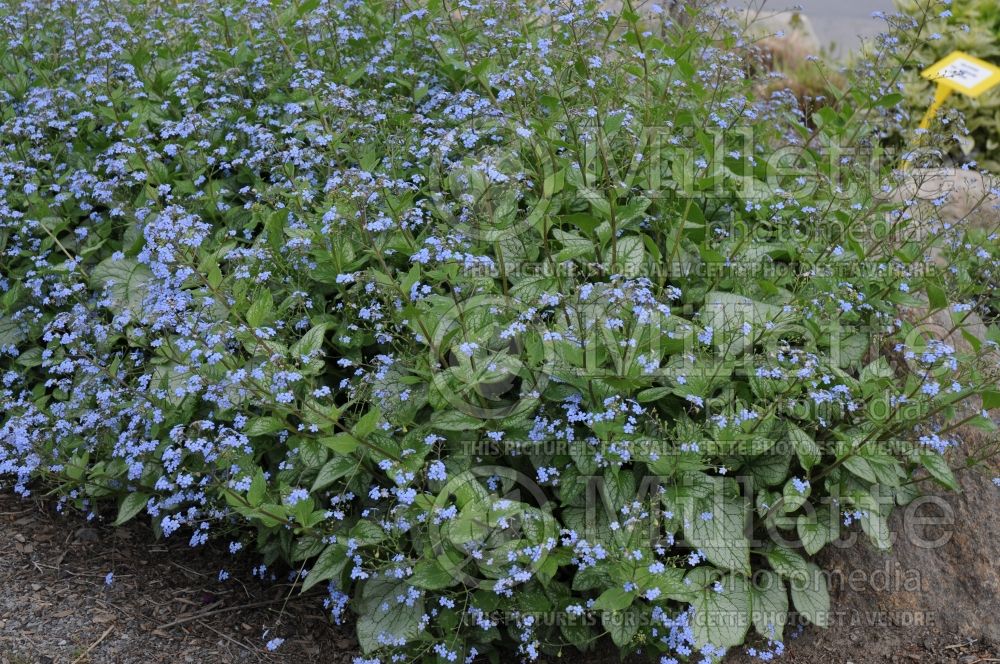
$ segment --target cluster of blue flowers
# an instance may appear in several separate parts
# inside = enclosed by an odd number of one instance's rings
[[[998,313],[980,289],[997,275],[998,251],[958,224],[932,234],[858,240],[827,233],[913,219],[916,201],[890,206],[860,164],[848,160],[806,189],[803,176],[763,171],[767,151],[779,144],[827,158],[835,145],[875,134],[845,130],[859,115],[815,125],[788,91],[761,95],[751,62],[761,55],[724,16],[699,8],[614,12],[593,2],[502,0],[427,4],[322,0],[288,3],[194,0],[166,5],[114,2],[0,3],[4,77],[0,85],[0,481],[25,497],[40,487],[58,488],[59,506],[121,523],[142,514],[162,537],[184,537],[193,548],[219,537],[233,554],[252,549],[262,580],[288,573],[336,622],[355,621],[364,664],[419,659],[468,663],[503,650],[529,662],[607,637],[624,651],[648,651],[663,663],[715,661],[750,637],[767,644],[750,653],[764,662],[781,654],[790,583],[812,564],[792,547],[775,544],[752,568],[746,526],[782,529],[812,554],[854,521],[879,534],[889,511],[878,485],[903,504],[924,477],[955,485],[944,455],[960,441],[948,416],[968,397],[982,396],[983,407],[964,420],[990,430],[997,399],[987,365],[998,340],[995,329],[969,353],[898,315],[922,294],[958,326],[972,315],[992,323]],[[895,78],[863,64],[864,127],[900,124]],[[941,276],[924,273],[923,256],[941,247],[957,267]],[[790,595],[804,615],[829,601],[820,587]],[[773,583],[762,587],[751,574],[760,563]],[[263,648],[277,650],[284,638],[267,632]]]

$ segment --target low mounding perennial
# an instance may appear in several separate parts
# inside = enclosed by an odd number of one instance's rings
[[[0,1],[0,482],[20,494],[52,492],[61,507],[122,523],[141,515],[164,538],[186,538],[194,548],[215,538],[273,568],[294,569],[303,592],[315,588],[333,619],[355,622],[363,662],[540,659],[613,644],[661,662],[711,662],[750,639],[760,659],[779,655],[796,616],[823,626],[830,606],[823,574],[808,558],[856,523],[879,548],[890,546],[889,513],[917,497],[928,479],[955,488],[950,462],[963,424],[995,436],[998,258],[996,229],[939,222],[941,204],[896,194],[935,155],[949,128],[923,136],[921,160],[888,153],[885,138],[913,130],[900,92],[908,35],[891,29],[843,88],[807,116],[792,93],[773,93],[758,47],[710,9],[670,2],[604,9],[590,0],[178,0]]]

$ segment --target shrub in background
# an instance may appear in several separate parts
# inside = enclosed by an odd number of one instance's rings
[[[0,174],[2,407],[0,474],[20,493],[55,491],[62,505],[99,515],[117,506],[116,524],[144,514],[164,537],[227,538],[297,570],[302,589],[324,587],[335,620],[354,612],[363,657],[451,662],[512,652],[525,659],[589,649],[603,639],[671,661],[712,661],[756,632],[778,652],[790,610],[823,625],[829,604],[823,575],[808,559],[855,521],[878,547],[889,547],[888,514],[917,496],[925,478],[955,488],[948,460],[958,422],[995,430],[986,410],[959,411],[967,398],[998,406],[988,353],[1000,339],[979,278],[996,281],[996,253],[981,255],[959,224],[929,232],[913,201],[893,202],[895,163],[878,145],[881,132],[898,119],[900,61],[893,36],[832,103],[805,119],[791,92],[759,98],[747,64],[755,52],[725,20],[695,6],[641,16],[578,3],[309,2],[283,7],[262,2],[5,6]],[[902,305],[947,316],[958,331],[975,312],[991,327],[972,352],[959,350],[896,311]],[[953,276],[926,269],[929,252],[947,244]]]
[[[943,3],[926,0],[896,0],[896,5],[902,13],[916,21],[927,15],[931,19],[914,44],[913,65],[907,76],[906,92],[908,105],[918,117],[933,101],[935,83],[919,77],[919,71],[939,60],[953,51],[960,50],[1000,66],[1000,5],[990,0],[961,0],[957,2]],[[958,94],[952,95],[942,113],[943,118],[949,108],[957,112],[955,119],[965,126],[955,132],[957,140],[952,146],[952,154],[960,161],[973,160],[992,172],[1000,172],[1000,164],[995,155],[1000,146],[1000,92],[993,89],[974,99]]]

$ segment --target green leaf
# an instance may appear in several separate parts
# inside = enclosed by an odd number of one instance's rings
[[[85,452],[81,455],[74,455],[66,465],[65,472],[66,476],[71,479],[78,480],[82,479],[84,473],[87,469],[90,457],[90,452]]]
[[[315,10],[320,4],[320,0],[307,0],[297,7],[296,14],[300,17],[305,15]]]
[[[360,444],[358,440],[350,434],[341,432],[331,436],[320,438],[319,441],[322,445],[335,452],[344,455],[348,455],[357,449]]]
[[[270,290],[265,289],[258,296],[248,309],[246,315],[247,322],[250,327],[254,329],[258,328],[273,318],[274,312],[273,300]]]
[[[14,320],[8,317],[0,316],[0,347],[11,345],[15,346],[23,340],[26,336],[21,326]]]
[[[788,618],[788,594],[783,581],[775,572],[763,570],[754,575],[754,583],[750,586],[752,622],[757,632],[766,638],[781,641],[784,627]]]
[[[983,410],[992,410],[1000,407],[1000,391],[994,390],[984,390],[981,394]]]
[[[640,616],[638,612],[630,608],[629,610],[612,612],[606,612],[602,614],[602,624],[609,633],[613,641],[618,647],[622,648],[629,644],[637,632],[639,626]]]
[[[790,580],[791,595],[794,606],[801,616],[818,626],[825,627],[829,624],[830,599],[825,577],[820,569],[814,563],[807,563],[807,571],[805,575],[795,577]]]
[[[754,486],[758,489],[762,487],[773,486],[782,482],[788,477],[789,466],[791,461],[791,455],[782,451],[777,451],[773,453],[767,452],[753,456],[744,464],[743,470],[748,471],[754,480]]]
[[[636,597],[636,593],[632,592],[627,592],[620,588],[615,587],[604,591],[597,599],[591,608],[595,611],[620,611],[628,608]]]
[[[258,469],[253,478],[247,494],[247,501],[253,507],[259,507],[262,503],[266,495],[267,487],[266,480],[262,469]]]
[[[594,245],[591,240],[582,237],[573,233],[556,228],[552,230],[553,236],[560,242],[563,248],[556,256],[556,262],[562,262],[585,256],[592,256],[594,252]]]
[[[665,386],[660,387],[653,387],[641,390],[637,395],[637,400],[641,403],[655,402],[664,397],[669,395],[674,391],[674,387]]]
[[[936,285],[928,283],[926,289],[929,300],[931,311],[935,311],[947,308],[948,306],[948,299],[943,289]]]
[[[574,591],[590,590],[606,586],[611,583],[611,581],[607,571],[600,567],[594,566],[581,569],[575,572],[571,586]]]
[[[376,544],[382,541],[386,538],[386,534],[384,530],[373,521],[362,520],[357,522],[350,532],[350,537],[355,540],[360,545],[365,545]]]
[[[835,334],[844,335],[837,338],[835,347],[831,351],[838,364],[842,368],[855,367],[859,365],[870,348],[872,341],[870,336],[866,333],[860,332],[852,334],[846,334],[845,330],[851,328],[844,328],[836,327]]]
[[[215,262],[209,269],[207,273],[206,278],[210,288],[218,290],[221,286],[224,280],[224,276],[219,265]]]
[[[301,592],[305,592],[318,583],[331,579],[340,575],[347,562],[346,549],[343,544],[328,544],[314,564],[303,582]]]
[[[936,481],[945,487],[953,491],[959,491],[959,485],[946,459],[942,456],[934,452],[926,451],[920,453],[919,457],[922,464]]]
[[[355,436],[363,439],[373,432],[374,432],[381,418],[381,412],[378,407],[374,407],[358,420],[352,428],[352,432]]]
[[[291,510],[296,521],[303,527],[309,527],[314,519],[313,514],[316,513],[322,515],[322,512],[314,512],[315,502],[311,496],[295,503]]]
[[[324,338],[328,326],[326,323],[315,325],[292,346],[291,352],[294,357],[312,357],[322,349]]]
[[[329,454],[326,449],[318,440],[312,439],[303,439],[299,441],[298,448],[299,457],[307,468],[315,469],[321,467],[326,460]]]
[[[317,536],[307,535],[296,540],[292,550],[291,562],[300,562],[307,559],[315,557],[323,552],[327,545],[323,539]]]
[[[884,379],[891,379],[894,375],[891,367],[885,357],[880,357],[866,366],[862,371],[860,375],[860,379],[862,383],[872,382]]]
[[[434,559],[424,558],[415,564],[413,570],[413,575],[408,579],[412,584],[417,587],[429,590],[438,590],[449,587],[456,584],[460,579],[456,579],[454,575],[444,568]]]
[[[765,556],[769,563],[776,573],[785,578],[791,579],[805,577],[809,572],[808,563],[798,554],[788,549],[775,545],[771,545],[765,552]]]
[[[262,417],[257,417],[250,420],[245,427],[244,432],[247,436],[262,436],[272,434],[286,429],[286,424],[282,419],[272,416],[266,416]]]
[[[983,341],[981,339],[964,327],[962,327],[960,331],[964,340],[968,341],[974,352],[979,353]]]
[[[966,421],[966,426],[990,432],[994,432],[998,431],[998,427],[991,419],[978,415]],[[20,357],[18,361],[20,362]]]
[[[721,491],[716,491],[707,497],[691,499],[683,502],[684,532],[688,544],[701,550],[710,562],[729,570],[750,574],[749,542],[745,534],[747,503],[742,499],[721,496]],[[707,514],[712,514],[708,521],[702,517]]]
[[[718,647],[734,647],[742,644],[751,621],[751,595],[748,582],[744,577],[734,574],[727,574],[721,580],[722,592],[717,592],[712,583],[705,583],[710,580],[703,577],[705,568],[696,568],[688,574],[698,585],[703,587],[691,601],[694,611],[691,621],[692,628],[698,649],[708,644]]]
[[[432,413],[431,424],[433,428],[445,431],[464,431],[480,429],[485,425],[485,421],[480,419],[475,418],[455,410],[445,410]]]
[[[606,135],[612,135],[620,128],[623,123],[626,116],[627,115],[623,112],[609,113],[605,119],[603,128]]]
[[[794,482],[795,478],[789,478],[783,487],[782,498],[782,508],[785,513],[790,513],[795,511],[801,507],[807,502],[812,490],[811,486],[807,486],[804,491],[800,493]]]
[[[637,275],[641,273],[645,254],[645,247],[641,238],[637,236],[628,236],[618,239],[616,244],[618,264],[620,268],[619,272],[626,275]]]
[[[840,118],[835,109],[825,105],[814,114],[814,119],[822,128],[832,127],[836,127],[842,124]]]
[[[807,471],[819,463],[822,457],[822,453],[819,447],[810,435],[801,429],[793,425],[789,425],[788,432],[788,438],[799,460],[801,466]]]
[[[620,514],[622,509],[636,500],[637,491],[635,477],[632,471],[626,468],[611,468],[605,471],[603,488],[610,506],[615,514]]]
[[[134,312],[141,311],[145,299],[148,293],[149,282],[153,280],[153,274],[147,266],[131,258],[107,258],[92,269],[90,275],[92,288],[103,288],[110,283],[110,292],[117,306],[126,307]]]
[[[781,307],[757,301],[747,297],[733,293],[718,291],[713,291],[705,294],[705,302],[701,315],[702,323],[707,326],[711,326],[718,333],[738,330],[744,323],[749,323],[758,330],[768,322],[772,322],[780,318],[782,311]]]
[[[261,521],[266,526],[272,528],[283,525],[288,517],[289,507],[283,504],[269,503],[263,503],[253,515]]]
[[[320,470],[315,479],[310,491],[315,492],[324,489],[357,468],[359,461],[348,456],[335,456],[327,462]]]
[[[843,464],[852,474],[871,483],[876,483],[877,479],[874,470],[866,459],[856,454],[853,454],[846,458]]]
[[[122,501],[120,505],[117,517],[113,524],[115,526],[119,526],[129,521],[141,511],[146,505],[150,497],[147,493],[129,493]]]
[[[284,240],[284,228],[288,218],[290,210],[286,207],[272,211],[268,216],[265,222],[265,228],[269,245],[275,254],[280,254]]]
[[[902,467],[898,459],[882,450],[876,444],[869,443],[857,448],[849,449],[842,457],[844,467],[856,476],[872,484],[883,484],[889,486],[898,486],[903,473]]]
[[[877,507],[874,506],[864,510],[864,514],[858,519],[863,531],[867,534],[875,547],[881,550],[887,550],[891,548],[892,541],[891,534],[886,516],[878,511]]]
[[[839,535],[839,522],[834,516],[830,509],[825,507],[819,507],[814,514],[800,514],[797,519],[796,526],[798,535],[808,555],[814,555],[826,545],[836,540]]]
[[[424,601],[422,597],[409,603],[399,601],[397,597],[406,596],[411,584],[407,581],[398,581],[393,579],[375,578],[365,582],[362,589],[358,609],[356,632],[359,643],[363,652],[369,654],[379,649],[386,640],[395,641],[408,641],[417,637],[420,632],[420,621],[424,611]]]
[[[591,648],[593,643],[593,636],[592,627],[588,624],[584,618],[573,620],[558,620],[560,631],[564,639],[582,652],[584,652]],[[499,662],[499,657],[494,657],[493,662]]]
[[[876,101],[875,106],[878,107],[887,108],[895,106],[903,100],[903,95],[899,93],[890,93],[881,97],[880,99]]]

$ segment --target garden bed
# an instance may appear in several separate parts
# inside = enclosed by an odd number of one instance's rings
[[[3,638],[13,657],[67,661],[300,660],[445,664],[650,656],[663,664],[712,664],[729,657],[825,659],[829,647],[855,648],[859,662],[975,655],[996,646],[996,487],[1000,261],[996,209],[966,219],[945,196],[906,183],[948,165],[953,128],[935,123],[915,156],[893,151],[914,132],[902,82],[922,29],[941,7],[892,21],[868,59],[835,73],[802,52],[817,86],[795,91],[772,69],[789,64],[770,41],[757,43],[711,2],[602,6],[562,0],[404,3],[355,0],[146,4],[112,0],[101,7],[15,5],[0,22],[8,48],[0,62],[0,483],[29,500],[7,508]],[[926,500],[952,515],[948,542],[926,550],[908,530]],[[884,566],[919,576],[916,586],[874,586]],[[845,589],[833,569],[863,580]]]
[[[336,627],[316,611],[319,598],[293,595],[286,605],[287,585],[263,584],[249,576],[249,560],[237,560],[217,547],[192,553],[179,544],[157,541],[146,527],[136,524],[118,529],[90,522],[77,515],[56,515],[47,504],[0,494],[0,664],[59,664],[78,661],[93,664],[173,664],[179,662],[318,662],[336,664],[350,662],[358,653],[351,626]],[[949,544],[925,551],[900,540],[891,554],[874,551],[864,542],[823,555],[823,565],[845,582],[832,586],[832,611],[844,618],[825,630],[807,627],[787,642],[783,663],[810,664],[828,659],[859,664],[908,664],[912,662],[979,664],[1000,658],[997,571],[990,553],[1000,538],[1000,497],[978,473],[961,472],[962,494],[940,493],[957,517]],[[920,569],[927,585],[918,593],[909,592],[904,569]],[[877,585],[855,593],[850,584],[851,573],[869,578],[876,572]],[[266,629],[286,638],[280,650],[269,653],[261,636]],[[591,664],[620,661],[614,652],[588,654],[582,661]],[[725,664],[750,664],[757,661],[741,649],[728,656]],[[228,583],[217,582],[219,568],[242,569]],[[925,628],[905,623],[917,614],[934,616]],[[891,526],[900,533],[903,520],[898,515]],[[112,586],[104,584],[108,571],[116,572]],[[977,523],[974,529],[960,528],[966,523]]]
[[[74,515],[54,514],[52,504],[0,494],[0,664],[65,664],[76,662],[119,664],[149,664],[265,662],[349,662],[357,649],[351,630],[332,625],[318,609],[320,598],[290,594],[288,584],[264,583],[250,576],[250,562],[215,547],[192,552],[179,542],[156,540],[148,528],[137,523],[118,529]],[[286,638],[279,652],[268,652],[266,642],[278,634]],[[218,582],[219,569],[232,569],[233,577],[228,582]],[[110,571],[114,576],[110,586],[105,582]]]

